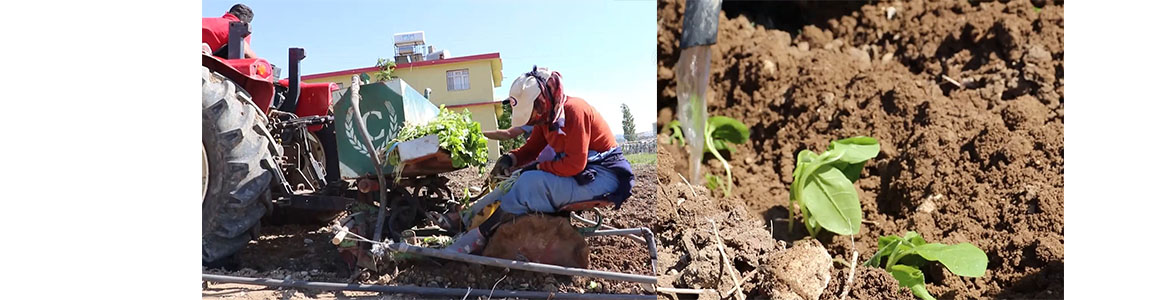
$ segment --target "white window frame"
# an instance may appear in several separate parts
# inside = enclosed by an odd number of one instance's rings
[[[466,90],[470,89],[469,69],[464,68],[464,69],[449,70],[446,72],[447,76],[447,91],[459,91]]]

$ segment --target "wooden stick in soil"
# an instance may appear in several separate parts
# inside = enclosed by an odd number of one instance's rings
[[[712,224],[717,244],[717,248],[721,256],[722,262],[732,276],[734,286],[730,290],[735,292],[736,299],[741,300],[746,299],[746,296],[743,294],[740,281],[736,270],[730,262],[729,256],[725,250],[722,240],[718,232],[718,227],[712,218],[707,220]]]

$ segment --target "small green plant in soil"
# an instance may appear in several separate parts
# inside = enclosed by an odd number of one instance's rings
[[[710,174],[706,176],[708,188],[712,190],[722,188],[725,197],[730,195],[732,180],[731,166],[722,156],[719,151],[725,150],[733,154],[736,150],[734,144],[744,144],[750,135],[748,128],[741,121],[725,116],[714,116],[708,118],[704,133],[704,152],[712,154],[724,167],[726,179],[725,181]],[[685,146],[685,140],[682,134],[682,130],[679,122],[675,119],[668,126],[671,130],[672,145],[676,142],[681,146]]]
[[[903,238],[895,235],[884,236],[879,239],[879,249],[873,257],[866,261],[863,265],[882,268],[891,273],[899,282],[901,286],[910,288],[913,294],[922,299],[929,300],[935,299],[926,291],[924,274],[920,269],[929,262],[939,262],[954,274],[967,277],[980,277],[984,275],[988,261],[986,253],[977,247],[969,243],[963,243],[952,245],[948,245],[937,243],[927,243],[920,234],[913,231],[908,231]]]
[[[463,113],[456,113],[444,107],[440,107],[439,115],[425,124],[408,124],[398,133],[396,138],[391,140],[391,143],[406,141],[433,134],[438,136],[439,147],[450,152],[453,161],[452,165],[456,168],[462,168],[468,166],[473,166],[483,168],[486,164],[488,159],[486,139],[482,133],[479,123],[472,120],[470,112],[465,109]],[[396,156],[397,151],[390,151],[392,157],[388,160],[396,164],[399,160]]]
[[[840,235],[852,235],[859,232],[862,218],[860,204],[857,192],[853,184],[859,177],[865,162],[878,154],[880,147],[876,139],[869,137],[859,136],[834,141],[830,143],[828,150],[818,155],[807,149],[798,152],[793,182],[790,189],[789,230],[793,230],[795,206],[799,205],[803,221],[811,236],[815,236],[823,228]]]

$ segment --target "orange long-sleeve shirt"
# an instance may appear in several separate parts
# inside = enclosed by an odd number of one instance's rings
[[[538,169],[560,176],[567,177],[576,175],[583,171],[587,163],[588,151],[603,152],[617,146],[616,140],[608,125],[599,113],[590,105],[582,99],[569,96],[564,105],[565,124],[561,130],[563,134],[555,130],[550,131],[547,124],[541,124],[535,125],[532,134],[523,146],[511,152],[514,157],[516,166],[524,166],[536,159],[546,145],[562,156],[561,159],[539,163]]]

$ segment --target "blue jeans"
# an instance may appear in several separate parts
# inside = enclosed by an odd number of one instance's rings
[[[585,185],[579,185],[573,177],[563,177],[539,170],[526,171],[518,175],[511,187],[505,194],[502,189],[497,189],[473,203],[469,214],[463,216],[463,224],[471,224],[471,219],[473,215],[481,211],[488,205],[498,200],[502,202],[499,210],[518,215],[532,212],[555,213],[558,208],[567,204],[595,199],[599,196],[613,192],[618,188],[617,176],[610,170],[600,166],[592,165],[587,165],[586,169],[592,169],[596,171],[594,181]],[[589,161],[597,161],[614,150],[599,153],[594,151],[589,151]]]
[[[551,213],[556,212],[558,208],[571,203],[592,200],[602,195],[616,191],[618,184],[616,175],[610,170],[600,166],[587,166],[588,169],[593,169],[597,172],[593,181],[585,185],[579,185],[573,177],[564,177],[543,171],[535,170],[523,172],[515,182],[509,191],[500,198],[501,202],[500,209],[511,214],[519,215],[534,212]]]

